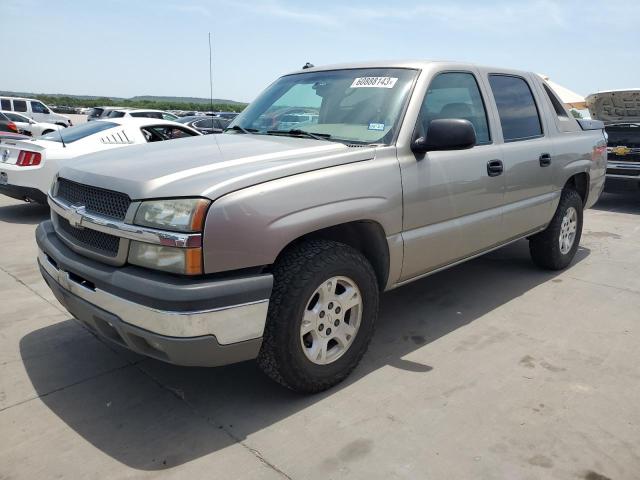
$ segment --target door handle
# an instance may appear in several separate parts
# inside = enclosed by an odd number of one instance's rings
[[[539,162],[541,167],[546,167],[551,165],[551,155],[548,153],[542,153],[539,158]]]
[[[490,177],[493,177],[498,176],[502,174],[504,169],[503,164],[501,160],[492,160],[487,163],[487,172]]]

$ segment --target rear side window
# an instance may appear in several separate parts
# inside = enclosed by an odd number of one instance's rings
[[[489,76],[489,81],[497,106],[505,142],[524,140],[542,136],[542,128],[538,110],[530,87],[524,79],[520,77],[494,74]]]
[[[9,111],[12,110],[11,105],[11,101],[8,99],[1,99],[0,102],[1,110],[5,110]]]
[[[490,136],[484,103],[477,83],[473,74],[466,72],[445,72],[435,77],[428,89],[421,110],[421,117],[424,130],[428,134],[429,123],[436,119],[464,119],[470,121],[474,127],[476,134],[477,144],[485,144],[490,143]]]
[[[116,110],[112,111],[108,114],[109,119],[110,118],[117,118],[124,117],[125,113],[126,112],[120,111],[114,111]]]
[[[20,100],[13,100],[13,106],[14,106],[13,110],[19,112],[26,112],[27,110],[27,106],[26,101]]]
[[[562,119],[564,118],[568,118],[568,115],[562,104],[558,99],[555,94],[546,84],[543,84],[544,89],[552,105],[557,116]]]
[[[16,122],[21,122],[25,123],[29,122],[29,119],[21,115],[14,113],[4,112],[4,116],[10,120]]]

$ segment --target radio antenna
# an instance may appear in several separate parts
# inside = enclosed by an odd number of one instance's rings
[[[213,88],[212,65],[212,57],[211,36],[211,32],[208,33],[209,51],[209,66],[210,88],[210,104],[211,112],[212,116],[214,114],[213,103]]]
[[[63,138],[62,133],[62,128],[66,128],[67,127],[62,127],[58,129],[59,135],[63,148],[66,148],[66,145]]]

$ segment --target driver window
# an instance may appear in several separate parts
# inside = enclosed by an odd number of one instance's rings
[[[491,143],[486,112],[480,91],[476,80],[473,74],[465,72],[449,72],[440,74],[433,79],[425,96],[421,110],[421,119],[423,131],[427,134],[430,121],[437,119],[462,119],[470,121],[474,127],[478,145]]]
[[[46,114],[50,113],[49,111],[42,103],[38,102],[31,101],[31,109],[33,113],[41,113]]]

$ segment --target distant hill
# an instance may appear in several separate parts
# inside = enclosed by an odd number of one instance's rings
[[[32,98],[43,97],[59,97],[72,98],[82,100],[94,100],[107,98],[118,101],[150,101],[159,102],[182,103],[205,103],[209,104],[212,101],[208,98],[194,97],[155,96],[145,95],[136,96],[128,98],[102,95],[103,96],[82,95],[51,93],[12,92],[8,91],[0,91],[0,95]],[[246,102],[242,102],[226,99],[221,99],[213,98],[213,104],[246,105]]]
[[[63,94],[46,94],[38,93],[0,91],[0,95],[36,98],[55,109],[53,105],[61,111],[69,108],[92,107],[107,105],[111,106],[141,108],[152,108],[164,110],[184,110],[207,111],[211,109],[211,100],[206,98],[192,97],[148,96],[135,96],[130,98]],[[224,99],[213,99],[213,111],[225,110],[241,112],[247,103]]]
[[[192,103],[204,103],[208,104],[212,101],[208,98],[192,97],[181,97],[159,96],[135,96],[128,99],[134,101],[148,101],[169,102]],[[226,99],[220,99],[214,98],[213,103],[234,105],[232,104],[241,104],[243,105],[247,103]]]

